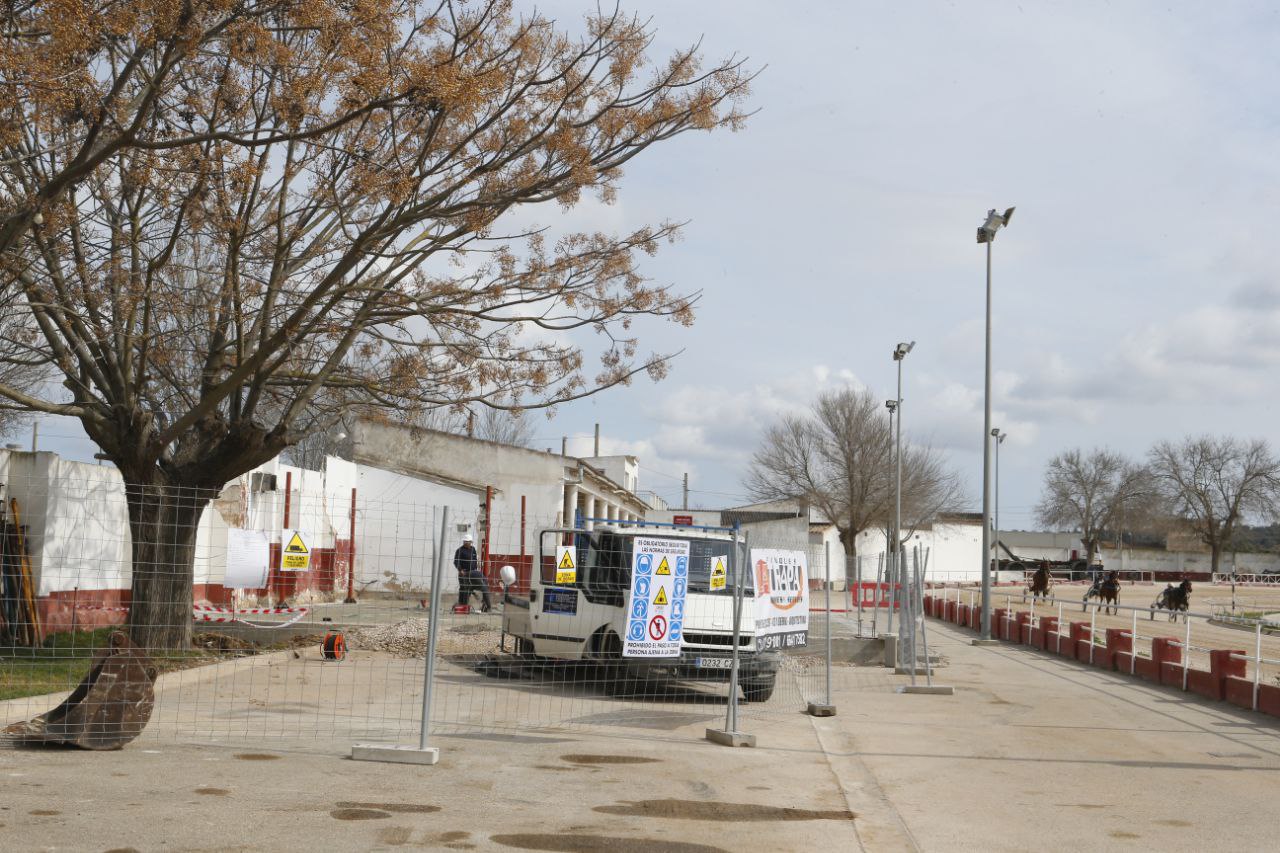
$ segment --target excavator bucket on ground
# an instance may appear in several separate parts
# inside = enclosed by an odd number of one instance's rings
[[[69,697],[56,708],[29,721],[13,724],[2,730],[4,735],[20,742],[62,743],[93,750],[119,749],[136,738],[146,726],[153,710],[156,669],[148,656],[130,641],[125,633],[117,631],[110,635],[108,646],[96,654],[89,672]]]

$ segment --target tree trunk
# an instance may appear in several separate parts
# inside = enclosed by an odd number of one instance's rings
[[[217,492],[213,489],[173,483],[157,472],[152,472],[149,484],[140,484],[126,475],[126,488],[132,544],[131,597],[129,619],[129,636],[135,644],[146,649],[189,649],[191,644],[195,545],[201,513]]]
[[[1211,555],[1211,576],[1217,574],[1219,570],[1220,561],[1222,550],[1222,545],[1217,542],[1210,545]]]
[[[846,584],[848,589],[853,589],[857,579],[857,550],[856,539],[857,533],[851,533],[845,529],[838,528],[839,539],[845,551],[845,568]]]

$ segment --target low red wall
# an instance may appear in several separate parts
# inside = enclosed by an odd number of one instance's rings
[[[1152,657],[1132,656],[1133,640],[1126,629],[1106,628],[1106,645],[1092,645],[1093,666],[1126,674],[1131,672],[1146,681],[1182,689],[1184,674],[1182,659],[1183,651],[1176,637],[1152,638]],[[1006,607],[992,610],[992,635],[1013,642],[1019,642],[1086,663],[1090,661],[1090,622],[1072,621],[1064,634],[1059,634],[1060,626],[1056,617],[1041,617],[1036,628],[1030,627],[1030,613],[1025,611],[1010,615]],[[1252,709],[1254,684],[1246,678],[1247,664],[1240,650],[1212,650],[1210,654],[1210,672],[1190,667],[1185,672],[1187,691],[1209,699],[1228,702],[1242,708]],[[1258,711],[1280,718],[1280,685],[1260,684],[1258,688]],[[980,630],[980,608],[958,605],[954,619],[963,627]],[[951,621],[947,608],[939,606],[935,612]]]

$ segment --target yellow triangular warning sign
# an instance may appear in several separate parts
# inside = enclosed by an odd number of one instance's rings
[[[726,575],[725,567],[723,561],[719,558],[717,558],[710,576],[715,577],[722,577]]]
[[[305,554],[309,553],[309,549],[305,545],[296,531],[293,535],[285,549],[285,553]]]
[[[656,606],[669,604],[669,600],[665,591],[665,587],[660,587],[652,603]]]
[[[575,568],[571,555],[571,552],[566,550],[563,555],[557,567],[558,569],[565,570],[571,570]]]
[[[655,572],[656,575],[670,575],[671,572],[667,558],[664,556]]]

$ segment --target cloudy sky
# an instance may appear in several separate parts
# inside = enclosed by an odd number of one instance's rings
[[[1262,437],[1280,445],[1271,401],[1280,354],[1280,282],[1274,234],[1280,222],[1280,78],[1276,65],[1280,9],[1275,3],[1108,2],[818,2],[633,0],[626,6],[653,21],[660,53],[701,38],[708,57],[744,54],[760,72],[750,104],[759,111],[743,133],[695,134],[652,149],[629,168],[616,206],[578,211],[574,216],[620,230],[667,218],[689,221],[683,240],[644,264],[652,278],[703,294],[694,328],[648,324],[643,349],[684,351],[667,380],[606,393],[536,421],[537,447],[556,447],[569,434],[571,452],[589,453],[592,424],[601,423],[607,451],[639,454],[643,486],[678,501],[680,473],[690,472],[694,504],[712,507],[742,502],[744,468],[762,427],[780,413],[804,408],[818,391],[853,382],[892,397],[896,341],[919,341],[905,365],[906,431],[941,448],[968,478],[974,508],[980,506],[982,417],[984,256],[973,236],[988,208],[1017,205],[1017,215],[995,245],[995,423],[1011,434],[1001,451],[1001,521],[1003,527],[1028,527],[1046,460],[1064,448],[1104,445],[1139,456],[1156,440],[1207,431]],[[42,446],[81,456],[91,452],[72,425],[49,423]],[[553,0],[539,8],[575,28],[588,0]]]

